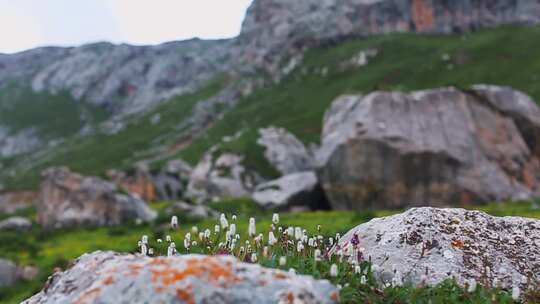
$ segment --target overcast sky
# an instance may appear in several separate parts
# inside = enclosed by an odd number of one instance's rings
[[[39,46],[70,46],[99,41],[122,42],[134,44],[155,44],[173,40],[181,40],[196,37],[211,39],[233,37],[238,34],[247,8],[253,0],[0,0],[0,53],[11,53]]]

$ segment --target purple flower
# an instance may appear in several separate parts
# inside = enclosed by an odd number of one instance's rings
[[[352,238],[351,240],[351,244],[355,247],[356,247],[360,244],[360,240],[359,239],[358,234],[355,233]]]

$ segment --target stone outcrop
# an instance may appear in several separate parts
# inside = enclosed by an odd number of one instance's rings
[[[290,63],[298,62],[298,58],[306,48],[346,38],[393,32],[444,33],[462,32],[509,23],[538,23],[540,19],[540,3],[536,0],[455,0],[451,1],[433,0],[306,0],[301,1],[281,0],[255,0],[247,12],[238,41],[242,45],[243,57],[256,65],[264,68],[275,75],[284,74],[288,69],[281,70],[282,60],[290,57]]]
[[[187,163],[179,159],[168,161],[162,170],[150,170],[144,166],[139,166],[133,170],[127,171],[109,170],[107,173],[108,177],[119,187],[130,193],[136,194],[146,201],[151,202],[162,200],[178,200],[182,198],[185,193],[192,169]]]
[[[33,206],[36,201],[38,197],[38,192],[24,191],[22,192],[8,192],[0,194],[0,213],[8,214],[12,214],[19,210],[29,208]]]
[[[538,141],[540,134],[540,108],[527,96],[510,88],[480,85],[465,91],[449,88],[415,92],[409,94],[396,92],[375,92],[366,96],[344,96],[335,101],[325,116],[321,149],[317,152],[318,171],[321,182],[330,201],[335,209],[398,208],[428,204],[439,206],[454,204],[469,204],[496,201],[528,199],[540,193],[540,167]]]
[[[290,303],[321,304],[338,302],[338,290],[327,281],[318,281],[306,276],[292,274],[278,270],[267,269],[258,265],[242,263],[230,256],[221,256],[213,257],[196,255],[178,256],[163,258],[153,258],[131,255],[121,255],[109,252],[96,252],[81,256],[72,268],[65,272],[54,276],[46,289],[24,302],[25,304],[42,303],[149,303]]]
[[[501,287],[509,290],[516,286],[523,290],[535,287],[540,281],[540,221],[517,217],[494,217],[478,211],[469,211],[461,209],[413,208],[404,213],[387,217],[374,219],[353,229],[340,239],[338,246],[331,250],[335,254],[341,251],[346,258],[353,252],[361,251],[363,258],[372,260],[374,273],[378,279],[386,283],[390,283],[397,278],[405,283],[409,282],[415,285],[435,285],[447,279],[455,278],[458,284],[463,285],[470,284],[471,280],[488,287]]]
[[[136,220],[149,221],[156,217],[156,213],[147,207],[145,202],[136,196],[121,194],[117,191],[117,187],[113,184],[96,177],[85,177],[70,171],[66,168],[52,168],[44,171],[40,195],[37,208],[38,214],[38,222],[45,227],[86,226],[95,226],[114,225]]]
[[[259,130],[260,136],[257,143],[265,148],[264,156],[273,167],[283,175],[312,170],[313,168],[313,159],[303,143],[285,129],[281,128],[270,127]]]
[[[11,217],[4,220],[0,221],[0,231],[7,230],[13,231],[17,231],[21,232],[30,230],[32,227],[32,223],[29,219],[22,217]]]
[[[187,192],[187,197],[194,198],[197,202],[212,200],[215,198],[234,198],[249,197],[252,190],[260,179],[256,173],[247,170],[242,163],[244,157],[233,153],[219,153],[215,147],[207,152],[193,170],[190,179]]]
[[[252,198],[255,202],[264,208],[269,209],[276,209],[289,210],[293,208],[304,208],[314,210],[329,209],[329,204],[314,172],[311,171],[307,172],[303,172],[287,175],[273,181],[262,183],[255,188]]]

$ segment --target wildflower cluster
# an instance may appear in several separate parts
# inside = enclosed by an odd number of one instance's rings
[[[272,215],[270,224],[263,230],[258,230],[256,219],[252,217],[246,222],[239,223],[236,214],[229,217],[225,214],[221,214],[213,229],[194,226],[190,229],[181,232],[178,217],[172,216],[170,224],[170,234],[165,236],[165,240],[159,239],[151,244],[147,235],[143,235],[138,244],[138,252],[143,255],[152,256],[172,256],[182,254],[196,253],[210,255],[231,255],[246,263],[258,263],[267,267],[277,268],[294,273],[308,274],[318,279],[329,279],[341,290],[341,297],[347,302],[369,301],[374,302],[383,298],[399,298],[411,300],[411,296],[422,297],[433,296],[434,290],[425,289],[420,292],[404,283],[404,275],[394,269],[392,279],[378,283],[372,273],[378,273],[380,266],[371,263],[370,258],[364,256],[365,250],[361,245],[359,236],[355,235],[344,245],[338,243],[342,236],[338,233],[329,236],[322,233],[322,227],[317,224],[316,233],[310,234],[304,227],[281,225],[278,213]],[[521,294],[518,286],[509,293],[499,289],[487,290],[477,287],[476,281],[472,280],[465,289],[461,289],[453,282],[445,282],[435,289],[442,294],[447,293],[449,288],[454,292],[469,298],[474,303],[474,299],[488,296],[505,299],[519,299]],[[241,232],[237,227],[243,227]],[[176,239],[181,246],[177,246]]]

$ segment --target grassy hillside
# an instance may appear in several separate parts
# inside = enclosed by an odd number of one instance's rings
[[[37,93],[28,88],[13,85],[9,85],[0,89],[0,126],[7,126],[12,133],[31,127],[36,128],[41,136],[45,139],[50,139],[64,137],[72,135],[76,133],[87,123],[96,123],[104,120],[108,115],[104,110],[100,108],[81,101],[76,101],[68,92],[63,92],[56,94],[44,93]]]
[[[318,143],[324,112],[337,96],[348,93],[367,93],[377,90],[399,90],[406,91],[446,86],[468,87],[473,84],[484,83],[510,86],[524,91],[540,102],[540,53],[532,51],[540,48],[540,27],[502,27],[468,34],[446,36],[403,34],[391,34],[346,42],[341,44],[314,49],[307,53],[303,62],[285,79],[278,84],[270,85],[241,100],[239,105],[187,148],[176,155],[194,164],[206,150],[224,137],[235,134],[240,130],[244,131],[238,139],[223,146],[222,149],[238,152],[246,155],[246,165],[271,178],[277,173],[267,164],[262,155],[262,148],[257,145],[258,129],[272,125],[288,129],[306,143]],[[52,151],[40,159],[37,166],[26,168],[7,183],[10,188],[35,188],[39,171],[46,166],[63,164],[87,174],[101,174],[107,169],[113,167],[127,167],[140,157],[140,152],[175,144],[174,129],[181,120],[188,116],[194,104],[200,100],[216,94],[224,85],[222,78],[193,94],[177,97],[165,103],[154,112],[132,121],[126,129],[118,134],[71,140],[56,151]],[[347,62],[361,51],[376,49],[379,54],[365,66],[357,67],[347,66]],[[160,113],[161,122],[155,125],[150,123],[151,116]]]
[[[528,94],[540,102],[540,53],[531,51],[540,48],[540,27],[505,27],[463,35],[441,36],[422,36],[411,34],[393,34],[348,42],[337,46],[315,49],[309,52],[301,66],[279,84],[260,90],[244,100],[221,121],[216,124],[210,131],[179,155],[194,163],[203,152],[225,135],[233,134],[240,129],[247,131],[235,142],[229,143],[227,148],[247,155],[247,164],[272,176],[256,142],[259,128],[272,125],[286,128],[306,143],[315,143],[319,141],[324,113],[334,99],[340,95],[348,93],[367,93],[377,90],[398,90],[407,91],[447,86],[467,87],[473,84],[482,83],[511,86]],[[375,48],[380,53],[365,66],[356,68],[344,68],[344,63],[361,51]],[[323,69],[328,69],[327,75],[323,76]]]

